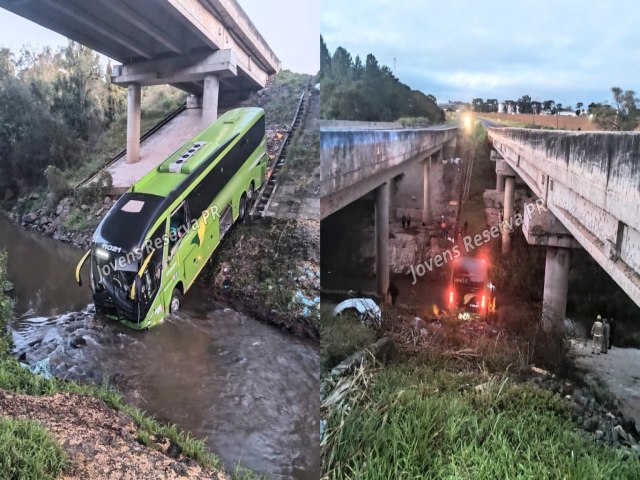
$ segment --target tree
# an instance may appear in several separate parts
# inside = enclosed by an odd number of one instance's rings
[[[91,133],[102,128],[102,124],[104,112],[102,102],[104,98],[104,87],[98,55],[90,49],[70,40],[68,45],[64,52],[63,66],[64,70],[54,83],[55,96],[52,111],[62,116],[65,122],[75,132],[76,136],[84,140],[88,140]]]
[[[614,105],[597,105],[592,109],[595,121],[598,126],[605,130],[628,131],[634,130],[640,124],[640,116],[639,105],[640,101],[633,90],[624,91],[618,87],[612,87],[611,90],[613,97]]]
[[[331,57],[325,42],[324,41],[322,35],[320,38],[320,79],[325,78],[331,75]]]
[[[531,97],[527,95],[523,95],[517,102],[519,113],[525,114],[530,113],[532,113],[531,98]]]
[[[475,112],[484,112],[484,102],[482,98],[476,98],[472,100],[472,110]]]
[[[487,99],[485,103],[487,113],[488,112],[497,112],[498,110],[498,100],[496,99]]]
[[[542,109],[542,103],[538,101],[532,101],[531,103],[532,113],[539,115],[541,113]]]
[[[544,111],[551,111],[554,109],[555,105],[555,101],[551,100],[546,100],[542,103]]]

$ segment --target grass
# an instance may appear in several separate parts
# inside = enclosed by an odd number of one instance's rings
[[[488,376],[480,374],[459,374],[430,364],[408,363],[368,372],[366,394],[352,395],[341,404],[323,404],[323,413],[327,415],[329,438],[323,449],[323,478],[393,479],[480,479],[513,478],[531,479],[634,478],[640,466],[638,459],[626,459],[622,451],[601,447],[573,426],[562,402],[550,393],[532,386],[513,382],[505,376]]]
[[[67,459],[60,445],[52,439],[44,428],[37,421],[7,418],[0,418],[0,476],[5,479],[55,479],[61,474],[66,464]]]
[[[376,341],[378,337],[374,331],[362,324],[358,317],[355,315],[346,314],[339,317],[334,316],[332,312],[326,309],[322,309],[321,316],[321,374],[324,374],[343,360],[350,355]]]
[[[267,90],[267,96],[259,98],[259,106],[264,109],[267,120],[270,124],[282,126],[289,125],[292,119],[296,109],[300,95],[309,81],[314,79],[311,75],[294,73],[288,70],[283,70],[276,75],[271,86]],[[246,103],[250,106],[255,106],[255,99],[249,99]]]
[[[196,439],[189,434],[180,430],[176,425],[161,423],[138,408],[124,402],[121,395],[107,386],[93,386],[58,379],[54,377],[47,379],[21,367],[17,360],[10,354],[11,340],[6,333],[6,324],[12,312],[12,301],[0,290],[0,350],[0,389],[14,393],[32,395],[52,395],[59,392],[63,392],[90,395],[103,400],[107,405],[115,410],[124,412],[132,417],[139,429],[138,439],[141,443],[154,447],[150,437],[159,434],[167,438],[181,447],[184,455],[197,461],[201,466],[208,467],[221,468],[221,462],[215,455],[208,450],[203,440]],[[6,255],[0,252],[0,286],[6,279]],[[27,451],[21,450],[17,453],[27,458],[31,458]],[[0,476],[4,478],[39,478],[28,476],[20,477]],[[33,457],[33,462],[39,461],[39,457]],[[4,468],[4,463],[0,462],[0,468]]]

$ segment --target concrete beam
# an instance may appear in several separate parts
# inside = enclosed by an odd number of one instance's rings
[[[503,201],[504,209],[504,218],[507,222],[514,214],[515,186],[515,178],[512,176],[507,176],[505,179],[504,202]],[[502,234],[502,254],[504,255],[509,254],[511,242],[511,233],[508,228],[504,228]]]
[[[97,0],[102,4],[109,8],[122,18],[126,22],[131,22],[135,24],[136,28],[144,32],[169,50],[177,54],[182,55],[186,53],[183,47],[172,37],[152,24],[148,22],[148,19],[130,6],[121,0]]]
[[[628,295],[640,307],[640,167],[640,132],[576,132],[505,128],[488,128],[489,137],[500,154],[525,182],[535,195],[545,201],[546,206],[580,244]]]
[[[82,24],[97,32],[110,38],[116,42],[145,58],[151,58],[152,54],[140,47],[140,45],[127,35],[112,29],[108,29],[103,26],[103,22],[85,12],[81,12],[74,8],[68,7],[62,2],[54,0],[40,0],[59,11],[70,18],[75,22]]]
[[[581,248],[580,244],[576,241],[574,237],[550,211],[545,212],[541,211],[533,211],[531,215],[523,215],[523,223],[522,230],[529,245],[541,245],[554,247],[571,248]]]
[[[506,161],[502,159],[498,159],[496,162],[496,174],[504,176],[510,176],[515,177],[516,173],[514,169],[510,167],[510,166]]]
[[[238,68],[247,76],[263,89],[270,74],[276,74],[281,68],[280,62],[269,65],[270,70],[264,71],[252,58],[257,56],[249,53],[242,46],[230,33],[228,29],[221,20],[217,18],[198,0],[166,0],[184,22],[195,29],[202,40],[215,50],[220,49],[229,49],[234,51]]]
[[[428,156],[423,162],[423,200],[422,219],[422,223],[426,225],[431,222],[431,217],[430,188],[429,184],[430,182],[430,178],[431,156]]]
[[[389,183],[387,182],[376,188],[375,205],[376,252],[376,278],[377,292],[384,301],[385,305],[387,302],[387,295],[389,287],[389,208],[390,192]]]
[[[127,147],[126,152],[127,156],[126,163],[135,163],[139,161],[140,157],[140,126],[141,104],[141,85],[133,83],[128,86],[127,113]]]
[[[214,53],[197,54],[145,61],[126,65],[116,65],[113,70],[112,83],[119,85],[125,85],[134,82],[143,86],[203,81],[207,75],[214,74],[221,78],[237,76],[237,68],[235,62],[235,56],[231,50],[220,50]]]
[[[321,128],[321,218],[324,218],[395,177],[404,173],[406,162],[418,162],[442,149],[443,143],[455,137],[458,127],[445,128],[385,130],[351,129],[326,130]]]
[[[252,57],[260,66],[264,70],[270,73],[275,73],[280,70],[281,66],[280,61],[252,22],[236,0],[205,0],[205,5],[211,8],[216,16],[222,20],[236,40],[244,47],[252,53]]]
[[[570,264],[570,249],[548,246],[546,254],[544,286],[543,297],[543,317],[542,321],[543,327],[546,331],[559,330],[564,330],[563,322],[566,316],[566,310]]]
[[[208,127],[217,120],[219,91],[219,78],[215,75],[211,74],[206,76],[204,82],[204,92],[202,100],[202,125],[203,129]]]

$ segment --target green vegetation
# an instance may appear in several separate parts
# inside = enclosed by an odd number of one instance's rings
[[[576,374],[567,355],[567,343],[555,339],[538,328],[539,312],[531,309],[513,310],[500,328],[499,334],[478,330],[473,322],[462,322],[446,316],[425,335],[417,336],[401,320],[411,317],[411,312],[398,311],[398,318],[388,324],[386,335],[391,336],[401,352],[396,362],[383,367],[367,364],[339,380],[333,391],[323,401],[320,414],[327,422],[322,449],[324,474],[327,478],[394,479],[431,478],[435,479],[554,478],[633,478],[640,464],[640,460],[627,452],[598,444],[573,421],[575,413],[571,404],[552,392],[528,382],[531,364],[571,376]]]
[[[387,66],[380,66],[374,55],[368,54],[364,64],[358,55],[353,59],[347,50],[339,46],[331,57],[322,36],[320,42],[320,49],[322,93],[321,118],[328,119],[374,121],[394,121],[402,117],[424,117],[432,124],[444,122],[444,113],[437,105],[435,97],[410,88],[399,81]]]
[[[589,111],[594,115],[594,119],[597,125],[604,130],[625,131],[631,131],[636,129],[640,123],[640,100],[633,90],[624,91],[618,87],[612,87],[611,90],[613,97],[613,105],[603,104],[593,104],[589,106]]]
[[[350,390],[350,396],[338,404],[324,405],[323,413],[327,414],[329,439],[323,452],[323,473],[330,478],[389,479],[452,479],[539,478],[634,478],[640,466],[638,459],[627,459],[620,450],[602,447],[574,427],[562,401],[547,391],[525,384],[515,383],[506,376],[477,373],[458,373],[430,363],[411,362],[359,374],[366,377]]]
[[[281,127],[289,125],[292,120],[298,104],[299,96],[305,88],[308,83],[313,80],[311,75],[295,73],[288,70],[283,70],[274,77],[273,82],[266,90],[264,94],[258,96],[257,103],[255,98],[251,98],[244,103],[245,106],[258,106],[264,109],[267,122],[271,125],[276,125]]]
[[[245,223],[234,226],[200,276],[199,281],[208,286],[213,284],[216,293],[231,301],[238,300],[242,310],[259,319],[301,334],[308,334],[315,337],[319,329],[319,311],[314,307],[309,307],[308,315],[303,315],[304,307],[296,295],[302,295],[309,300],[316,298],[318,277],[310,278],[309,274],[317,271],[309,259],[310,252],[314,250],[313,240],[296,220],[274,218],[250,224]]]
[[[21,367],[17,360],[10,354],[11,340],[6,333],[6,324],[12,312],[12,301],[0,289],[0,361],[0,389],[14,393],[33,395],[50,395],[60,392],[84,394],[94,396],[103,400],[108,406],[131,416],[139,428],[138,436],[140,442],[154,446],[150,441],[152,435],[162,435],[181,447],[186,456],[195,460],[202,466],[221,467],[220,461],[214,454],[210,453],[202,440],[195,439],[189,434],[181,431],[174,425],[161,423],[134,406],[124,403],[120,394],[106,386],[98,387],[91,385],[85,385],[53,378],[47,379]],[[18,444],[25,448],[14,453],[21,458],[31,459],[28,468],[36,468],[46,458],[53,461],[51,443],[42,442],[42,454],[32,455],[33,441],[27,441],[23,444]],[[6,254],[0,253],[0,286],[6,281]],[[0,478],[38,478],[28,476],[12,477],[3,473]],[[31,427],[23,427],[30,429],[35,435],[36,430]],[[4,463],[0,461],[0,469],[4,467]],[[0,425],[3,430],[4,425]],[[51,464],[56,465],[60,462]]]
[[[65,455],[61,447],[55,442],[38,422],[27,420],[7,418],[0,418],[0,477],[7,479],[55,479],[60,475],[66,463]]]
[[[332,311],[328,308],[323,307],[321,313],[321,374],[324,374],[343,360],[350,355],[366,347],[376,341],[378,337],[374,331],[361,323],[357,315],[346,313],[339,317],[334,316]]]
[[[96,53],[86,47],[70,41],[67,47],[55,51],[50,48],[34,51],[24,48],[17,54],[5,48],[0,50],[0,191],[3,199],[8,190],[15,197],[21,191],[43,183],[43,173],[49,164],[62,172],[55,181],[58,195],[67,191],[69,186],[97,171],[116,153],[124,147],[126,135],[126,90],[111,84],[111,65],[103,68]],[[168,86],[142,88],[142,128],[143,132],[184,101],[184,93]]]

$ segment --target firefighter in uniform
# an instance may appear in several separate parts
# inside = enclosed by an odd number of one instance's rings
[[[607,354],[608,346],[609,342],[610,326],[608,321],[609,320],[605,318],[603,321],[603,326],[602,347],[602,353]]]

